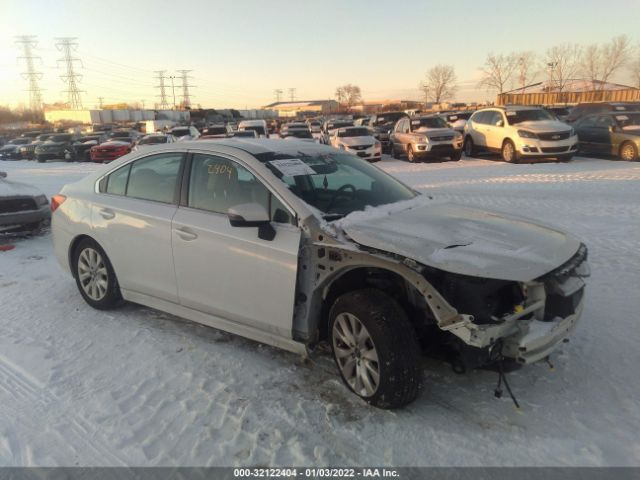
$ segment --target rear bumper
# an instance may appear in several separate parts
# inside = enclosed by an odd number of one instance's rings
[[[530,321],[528,331],[521,335],[516,335],[504,339],[504,343],[502,352],[505,357],[513,359],[522,364],[527,364],[535,362],[545,358],[556,349],[558,345],[568,338],[575,328],[581,316],[583,310],[584,298],[578,305],[574,313],[564,318],[557,317],[553,321],[547,322],[536,320]]]

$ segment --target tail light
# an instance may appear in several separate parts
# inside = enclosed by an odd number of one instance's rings
[[[58,194],[51,197],[50,208],[51,206],[51,211],[53,212],[65,201],[67,197],[63,195]]]

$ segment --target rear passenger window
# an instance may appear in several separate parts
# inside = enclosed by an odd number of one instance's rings
[[[150,156],[133,162],[130,173],[125,196],[166,203],[173,203],[176,191],[178,175],[183,157],[181,153],[168,153]]]
[[[117,195],[125,195],[126,191],[127,183],[131,166],[129,163],[128,165],[122,167],[114,172],[108,176],[106,187],[106,193]]]

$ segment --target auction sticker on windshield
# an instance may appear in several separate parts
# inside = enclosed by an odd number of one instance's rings
[[[291,159],[285,159],[273,160],[268,162],[285,176],[300,176],[313,175],[317,173],[310,167],[301,160],[293,158]]]

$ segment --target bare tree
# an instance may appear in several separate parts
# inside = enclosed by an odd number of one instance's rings
[[[337,87],[335,94],[337,99],[340,104],[345,106],[349,110],[353,106],[361,102],[362,100],[360,87],[355,85],[349,84]]]
[[[610,42],[602,45],[590,45],[585,50],[583,60],[583,68],[589,79],[593,81],[598,80],[601,82],[600,89],[604,89],[605,83],[608,82],[615,72],[621,69],[629,60],[631,52],[631,46],[629,38],[625,34],[612,39]]]
[[[549,72],[550,83],[548,87],[549,91],[556,90],[560,93],[562,93],[570,80],[575,78],[580,69],[582,49],[578,44],[565,43],[551,48],[547,50],[543,61]]]
[[[487,57],[484,66],[481,70],[483,75],[479,85],[488,89],[496,91],[499,95],[503,93],[514,72],[517,64],[517,60],[515,54],[510,54],[506,55],[502,54],[498,55],[491,53]]]
[[[518,83],[522,93],[524,93],[526,86],[532,83],[535,78],[539,73],[536,65],[537,63],[537,57],[535,53],[530,51],[526,51],[513,54],[516,59],[516,66],[518,77]]]
[[[454,95],[457,88],[456,84],[456,74],[453,66],[447,65],[437,65],[428,70],[424,81],[421,86],[426,98],[432,99],[434,103],[440,103],[445,100],[451,99]]]

